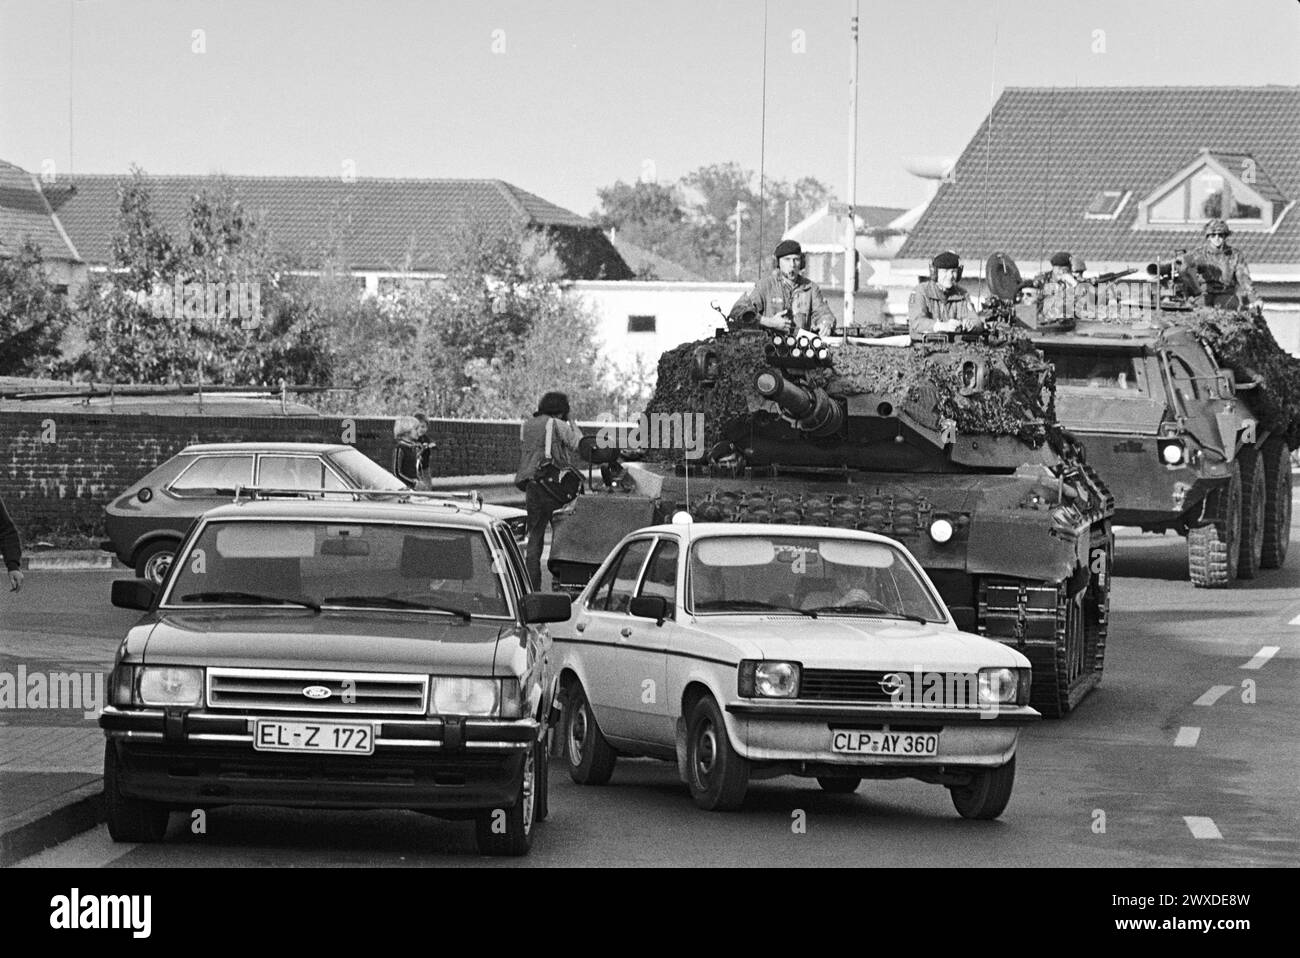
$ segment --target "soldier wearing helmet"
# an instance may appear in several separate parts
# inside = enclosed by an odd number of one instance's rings
[[[958,284],[962,271],[958,254],[953,251],[945,251],[932,258],[929,280],[920,283],[909,297],[909,333],[916,342],[933,332],[965,332],[981,330],[984,323],[977,313],[968,292]]]
[[[1227,243],[1231,230],[1222,219],[1215,218],[1207,222],[1204,229],[1205,241],[1203,245],[1189,254],[1185,262],[1185,267],[1199,283],[1207,306],[1223,305],[1230,307],[1234,299],[1243,306],[1258,302],[1244,255]]]
[[[791,332],[799,329],[816,331],[819,335],[829,337],[834,327],[836,319],[818,285],[802,275],[804,257],[800,244],[792,240],[783,240],[776,247],[773,258],[774,269],[738,299],[728,315],[729,323],[745,327],[755,322],[763,327]]]

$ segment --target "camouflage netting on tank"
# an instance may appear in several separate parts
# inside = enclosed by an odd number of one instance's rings
[[[1052,369],[1024,339],[1002,346],[959,344],[946,351],[928,353],[908,347],[850,345],[833,350],[834,369],[811,370],[802,381],[839,396],[884,392],[901,400],[917,401],[926,396],[934,397],[935,424],[944,419],[953,419],[960,433],[1013,436],[1035,448],[1055,436],[1054,379]],[[725,424],[756,410],[776,411],[776,406],[763,400],[753,388],[754,377],[768,365],[763,348],[766,338],[761,336],[732,336],[684,344],[663,354],[659,362],[657,387],[645,413],[704,413],[706,447],[722,439]],[[719,375],[714,386],[707,389],[690,377],[695,350],[704,345],[718,360]],[[966,359],[982,361],[987,371],[984,390],[962,395],[961,366]]]
[[[1264,318],[1245,312],[1200,308],[1182,316],[1174,316],[1172,325],[1190,330],[1209,346],[1221,363],[1233,369],[1242,380],[1258,375],[1262,380],[1260,387],[1240,394],[1260,421],[1261,428],[1284,434],[1291,449],[1300,446],[1300,360],[1280,348]]]

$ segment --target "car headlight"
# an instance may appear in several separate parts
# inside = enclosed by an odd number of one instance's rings
[[[979,705],[1019,704],[1021,680],[1020,670],[1009,668],[992,668],[990,669],[981,669],[978,674]]]
[[[195,668],[159,667],[142,667],[137,670],[137,681],[138,699],[141,704],[152,706],[196,706],[201,704],[203,689],[203,670]]]
[[[801,667],[799,663],[780,661],[752,660],[744,660],[740,663],[738,682],[738,694],[744,697],[797,698]]]
[[[430,714],[480,716],[491,716],[497,713],[500,697],[500,683],[498,679],[433,676],[430,700]]]

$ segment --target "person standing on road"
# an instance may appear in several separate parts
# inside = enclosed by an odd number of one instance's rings
[[[24,576],[21,570],[21,538],[2,500],[0,500],[0,553],[3,557],[11,585],[10,591],[17,592],[21,590]]]
[[[515,479],[515,486],[525,492],[527,533],[526,568],[534,588],[542,589],[541,558],[546,532],[559,505],[533,479],[546,456],[549,434],[550,458],[559,468],[576,467],[576,453],[583,434],[576,425],[568,422],[570,410],[567,394],[560,392],[548,392],[543,396],[533,417],[522,424],[520,464]]]
[[[802,274],[804,256],[800,244],[792,240],[782,240],[774,251],[774,269],[739,298],[728,315],[729,322],[744,325],[741,317],[750,312],[756,314],[758,324],[763,327],[788,332],[811,330],[824,337],[830,337],[835,324],[835,318],[819,286]]]

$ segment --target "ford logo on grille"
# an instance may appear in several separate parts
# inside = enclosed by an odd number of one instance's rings
[[[907,681],[906,676],[899,673],[890,673],[883,676],[878,683],[880,688],[891,697],[898,695],[905,687]]]
[[[313,685],[303,688],[302,693],[305,697],[315,700],[321,700],[329,698],[332,694],[331,690],[327,687],[320,685]]]

